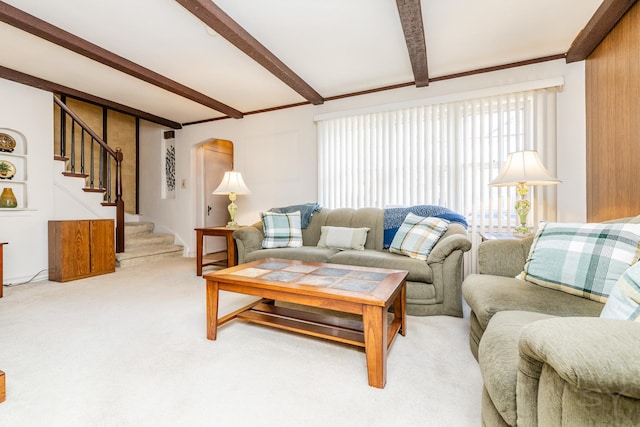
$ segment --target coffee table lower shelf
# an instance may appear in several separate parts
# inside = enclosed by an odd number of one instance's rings
[[[237,318],[251,322],[276,328],[361,347],[365,348],[363,325],[361,321],[325,314],[316,313],[284,307],[274,306],[272,300],[262,299],[255,305],[237,314]],[[388,327],[388,347],[390,347],[401,326],[401,322],[395,318]]]

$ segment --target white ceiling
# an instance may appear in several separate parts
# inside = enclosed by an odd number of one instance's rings
[[[191,88],[242,112],[247,112],[303,102],[304,98],[205,25],[174,0],[74,0],[54,1],[32,0],[4,0],[9,4],[112,52]],[[409,82],[414,79],[395,0],[214,0],[217,5],[321,95],[327,97]],[[421,0],[427,50],[429,78],[563,53],[601,4],[602,0]],[[174,121],[182,123],[220,117],[224,114],[113,69],[6,24],[0,21],[0,65]]]

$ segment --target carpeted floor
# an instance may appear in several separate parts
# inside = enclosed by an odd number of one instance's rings
[[[112,274],[65,283],[38,282],[5,289],[4,298],[0,299],[0,369],[6,372],[7,400],[0,405],[0,426],[15,427],[42,426],[318,426],[479,426],[480,418],[481,376],[468,347],[468,320],[444,316],[421,317],[407,316],[407,335],[396,339],[388,357],[387,386],[383,389],[368,387],[364,351],[358,348],[276,330],[236,320],[220,328],[216,342],[205,339],[205,281],[195,275],[195,260],[179,258],[165,262],[123,268]],[[220,316],[247,303],[253,298],[222,292]]]

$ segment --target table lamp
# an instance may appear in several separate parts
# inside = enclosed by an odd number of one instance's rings
[[[237,212],[237,205],[234,203],[236,199],[236,195],[250,194],[250,191],[244,182],[240,172],[232,171],[226,171],[222,180],[218,187],[211,194],[220,195],[228,195],[231,202],[228,206],[228,210],[230,215],[230,220],[227,224],[227,227],[234,228],[238,226],[237,222],[234,220]]]
[[[514,206],[519,217],[520,225],[514,229],[514,234],[524,236],[531,233],[531,227],[527,227],[527,218],[530,208],[530,203],[526,198],[528,191],[527,186],[552,185],[562,182],[551,175],[543,165],[536,151],[530,150],[510,153],[498,176],[488,185],[493,186],[516,186],[516,191],[520,198]]]

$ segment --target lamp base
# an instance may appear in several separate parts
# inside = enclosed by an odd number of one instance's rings
[[[228,228],[237,228],[239,227],[238,223],[234,220],[233,221],[229,221],[226,226]]]
[[[531,227],[519,226],[514,229],[513,234],[514,236],[519,237],[526,237],[532,234],[532,229]]]

